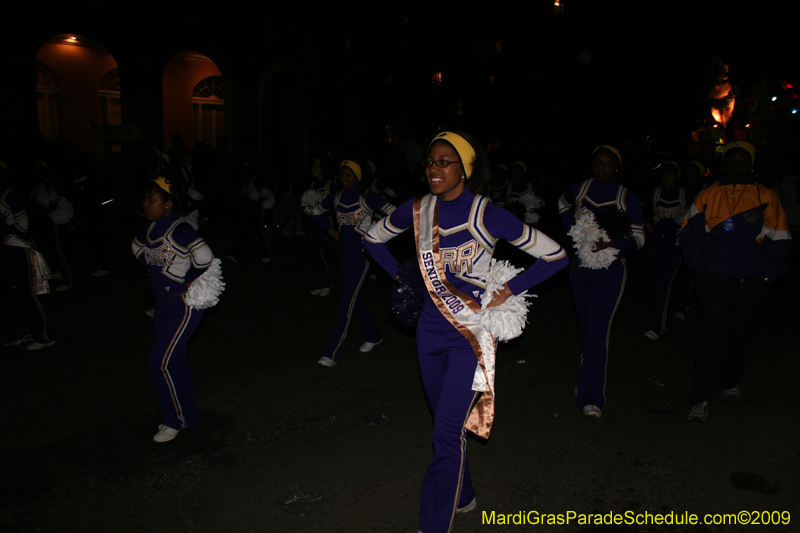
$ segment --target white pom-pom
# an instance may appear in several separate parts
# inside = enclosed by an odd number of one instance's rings
[[[307,189],[303,194],[300,201],[303,208],[305,214],[310,215],[314,207],[320,203],[321,203],[324,198],[324,194],[314,189]]]
[[[194,210],[187,215],[181,218],[182,220],[188,223],[197,231],[199,227],[199,210]]]
[[[545,201],[531,192],[527,192],[519,197],[519,202],[525,206],[528,211],[535,211],[545,206]]]
[[[519,202],[526,208],[526,212],[524,218],[525,223],[530,224],[534,224],[538,222],[540,217],[536,211],[545,206],[545,201],[530,192],[527,192],[519,197]]]
[[[540,218],[540,216],[535,212],[527,211],[525,214],[525,218],[524,222],[528,224],[534,224],[538,222]]]
[[[519,336],[527,323],[527,315],[529,303],[528,299],[532,296],[524,292],[518,295],[512,295],[501,305],[489,308],[487,306],[492,300],[495,294],[500,292],[504,284],[524,270],[520,268],[516,268],[507,261],[499,262],[493,258],[485,290],[481,297],[481,304],[482,310],[477,314],[480,325],[498,340],[506,342]]]
[[[72,203],[66,198],[60,195],[56,208],[48,214],[55,224],[63,225],[69,222],[74,217],[74,208]]]
[[[219,301],[219,297],[225,288],[225,284],[222,280],[221,260],[215,257],[208,269],[200,276],[194,280],[186,293],[184,301],[190,307],[194,309],[204,309],[215,306]]]
[[[600,228],[595,219],[594,213],[587,211],[580,216],[568,233],[572,238],[575,244],[573,246],[577,251],[577,255],[582,267],[598,270],[599,269],[607,269],[616,258],[619,252],[617,248],[609,247],[599,251],[594,251],[596,243],[601,240],[608,241],[609,239],[606,231]]]

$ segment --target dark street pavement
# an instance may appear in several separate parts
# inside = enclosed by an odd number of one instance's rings
[[[368,354],[357,352],[363,339],[353,326],[338,367],[324,368],[316,364],[333,323],[340,286],[325,298],[311,296],[311,269],[303,238],[275,238],[277,257],[267,265],[247,256],[235,264],[223,258],[227,243],[220,232],[201,230],[222,262],[228,288],[220,305],[208,312],[189,349],[203,424],[170,442],[159,445],[150,440],[161,420],[147,361],[153,336],[144,276],[128,252],[131,235],[114,244],[112,275],[94,279],[87,247],[81,248],[77,288],[42,298],[59,344],[34,353],[19,346],[3,346],[0,532],[209,532],[338,532],[415,533],[420,483],[430,457],[432,425],[418,374],[413,335],[392,321],[388,309],[388,281],[383,273],[366,284],[367,298],[386,341]],[[633,256],[627,289],[613,326],[607,388],[608,403],[600,422],[581,416],[574,394],[579,358],[576,327],[566,271],[539,289],[523,338],[501,347],[497,363],[497,420],[489,443],[471,440],[468,451],[478,499],[477,511],[457,517],[454,532],[800,531],[800,439],[797,393],[800,364],[797,344],[798,326],[797,286],[782,282],[751,347],[741,399],[724,399],[717,390],[706,423],[686,421],[696,317],[694,312],[656,342],[645,339],[653,291],[645,252]],[[581,525],[490,525],[481,522],[494,511],[496,516],[522,512],[595,514],[738,513],[742,511],[792,512],[792,525],[745,526]],[[2,343],[26,333],[25,317],[12,289],[2,286]],[[323,497],[321,506],[302,517],[278,507],[275,502],[296,489]]]

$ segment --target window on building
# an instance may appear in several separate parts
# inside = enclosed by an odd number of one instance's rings
[[[39,132],[43,137],[52,138],[58,137],[59,129],[59,106],[60,100],[58,82],[54,73],[46,66],[38,61],[36,73],[36,87],[39,128]]]
[[[119,69],[115,68],[107,72],[100,81],[98,91],[101,110],[102,125],[121,125],[120,84]]]
[[[202,79],[195,87],[193,93],[193,102],[195,133],[195,138],[213,146],[216,137],[224,134],[224,95],[223,80],[221,76],[213,76]]]

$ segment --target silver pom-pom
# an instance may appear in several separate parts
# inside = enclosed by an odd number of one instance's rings
[[[194,210],[187,215],[181,218],[186,222],[192,226],[197,231],[199,227],[199,210]]]
[[[580,262],[580,266],[596,270],[603,269],[607,269],[616,258],[619,252],[617,248],[609,247],[599,251],[594,251],[596,243],[601,240],[606,241],[610,240],[607,233],[604,229],[600,228],[595,219],[594,213],[590,211],[585,211],[578,219],[569,231],[567,235],[571,236],[574,242],[573,246],[577,251],[577,255]]]
[[[58,225],[63,225],[69,222],[74,217],[74,208],[72,203],[66,198],[62,196],[59,196],[56,208],[51,211],[49,215],[53,222]]]
[[[214,258],[210,266],[204,273],[194,280],[185,295],[185,303],[190,307],[194,309],[204,309],[215,306],[219,301],[219,297],[225,289],[225,284],[222,280],[221,259]]]
[[[527,299],[534,295],[528,295],[527,291],[517,295],[512,295],[501,305],[489,308],[487,306],[492,300],[495,294],[499,292],[505,284],[524,269],[516,268],[507,261],[500,262],[493,258],[485,290],[481,297],[481,305],[482,309],[478,314],[479,325],[500,341],[506,342],[520,336],[527,322],[527,314],[530,303]]]
[[[303,194],[300,201],[302,207],[305,214],[310,216],[312,211],[315,206],[322,202],[324,195],[320,191],[313,189],[307,189]]]

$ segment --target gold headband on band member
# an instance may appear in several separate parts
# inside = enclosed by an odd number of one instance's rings
[[[361,169],[360,165],[350,160],[344,160],[340,165],[340,167],[347,167],[351,169],[354,173],[359,181],[361,181],[362,177]]]
[[[592,151],[592,155],[594,155],[597,151],[601,149],[605,149],[611,152],[617,157],[618,161],[618,162],[621,166],[621,156],[618,150],[612,146],[610,145],[601,145],[597,147]]]
[[[170,188],[170,184],[168,180],[165,178],[160,176],[153,180],[153,182],[160,188],[170,194],[172,194]]]
[[[446,131],[440,133],[433,139],[429,145],[429,149],[436,142],[440,140],[445,141],[452,145],[458,154],[465,172],[466,179],[469,179],[472,175],[474,163],[476,155],[475,151],[469,142],[460,135],[456,133]]]

